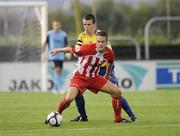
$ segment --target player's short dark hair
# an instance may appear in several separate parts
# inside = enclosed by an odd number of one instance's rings
[[[92,20],[93,24],[97,23],[96,22],[95,16],[92,14],[88,14],[84,16],[83,19],[88,20]]]
[[[99,36],[106,37],[106,40],[108,40],[108,34],[106,32],[102,31],[99,32],[98,33],[97,31],[96,36]]]

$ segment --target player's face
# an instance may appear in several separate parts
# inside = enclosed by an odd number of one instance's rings
[[[96,38],[96,45],[98,50],[100,51],[104,51],[106,47],[107,43],[107,41],[106,37],[100,36],[98,35]]]
[[[95,23],[94,25],[92,20],[87,20],[83,19],[83,26],[85,31],[89,34],[92,34],[90,33],[95,32]]]
[[[62,25],[58,22],[53,22],[52,26],[53,28],[53,30],[58,31],[60,30],[61,26]]]

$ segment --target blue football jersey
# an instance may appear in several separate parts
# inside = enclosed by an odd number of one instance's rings
[[[57,55],[53,56],[50,54],[50,51],[55,48],[61,48],[65,47],[68,43],[67,40],[67,36],[66,32],[65,32],[61,30],[57,32],[53,30],[49,30],[51,31],[48,31],[46,42],[48,45],[48,60],[64,60],[65,58],[64,53],[58,53]]]

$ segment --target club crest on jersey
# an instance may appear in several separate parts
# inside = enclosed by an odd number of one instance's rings
[[[89,41],[89,44],[92,44],[92,41]]]

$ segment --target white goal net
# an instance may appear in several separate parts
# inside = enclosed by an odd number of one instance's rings
[[[5,2],[0,2],[0,91],[6,91],[10,90],[12,91],[17,90],[21,91],[27,90],[31,91],[36,90],[47,90],[46,85],[46,64],[40,62],[41,52],[41,44],[45,41],[47,29],[47,3],[38,1],[7,1]]]

